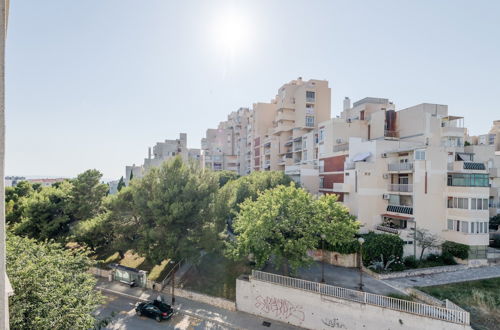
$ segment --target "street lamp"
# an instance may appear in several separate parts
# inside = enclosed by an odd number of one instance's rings
[[[363,276],[362,265],[362,248],[363,244],[365,241],[361,236],[360,238],[359,236],[358,241],[360,245],[359,254],[359,271],[360,275],[359,290],[362,291],[363,291],[363,281],[362,274]]]
[[[176,267],[180,266],[179,265],[179,261],[177,264],[174,260],[172,260],[169,262],[174,264],[174,265],[171,271],[172,272],[171,285],[172,298],[171,303],[172,307],[175,303],[175,283]]]
[[[324,241],[326,237],[325,234],[321,234],[322,250],[322,270],[321,283],[325,283],[324,274],[324,245]]]

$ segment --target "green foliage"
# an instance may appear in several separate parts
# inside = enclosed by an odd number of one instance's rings
[[[27,181],[21,181],[14,187],[6,187],[5,192],[6,222],[10,224],[14,224],[21,221],[25,200],[25,199],[30,197],[35,191],[31,183]]]
[[[68,208],[70,201],[70,192],[72,188],[71,184],[67,182],[63,182],[58,188],[52,187],[43,188],[40,192],[34,192],[28,197],[23,198],[22,214],[22,218],[20,222],[13,226],[13,232],[18,235],[25,236],[41,240],[59,238],[63,235],[68,232],[68,225],[71,219]]]
[[[297,188],[293,183],[289,186],[281,186],[262,192],[255,201],[249,198],[242,203],[234,224],[235,231],[238,235],[229,247],[229,253],[235,259],[251,255],[256,263],[257,267],[262,267],[272,256],[275,266],[284,268],[287,274],[289,264],[294,272],[299,267],[308,264],[313,260],[306,255],[307,251],[316,247],[323,233],[326,242],[332,245],[350,242],[359,227],[359,225],[344,206],[336,202],[336,198],[330,194],[314,201],[313,196],[301,188]]]
[[[372,232],[368,234],[364,235],[365,241],[363,245],[362,252],[363,262],[366,267],[375,261],[381,261],[381,255],[384,261],[384,266],[386,266],[388,261],[392,259],[402,259],[404,242],[400,237],[395,235],[389,234],[376,234]]]
[[[404,258],[404,264],[407,269],[411,269],[418,268],[419,262],[414,256],[408,256]]]
[[[210,206],[218,187],[214,174],[207,171],[203,171],[196,166],[185,164],[179,156],[165,163],[161,167],[152,169],[140,180],[134,180],[128,189],[122,189],[115,202],[123,205],[123,210],[118,210],[118,214],[123,213],[129,218],[126,227],[131,229],[129,234],[124,233],[123,229],[118,231],[119,239],[128,243],[136,252],[157,264],[166,259],[180,260],[184,258],[195,260],[199,257],[199,252],[201,248],[211,244],[216,231],[210,218]],[[129,227],[132,222],[133,226]]]
[[[455,257],[462,259],[468,259],[469,250],[469,246],[467,245],[449,241],[445,241],[442,245],[442,251],[444,255],[446,253],[450,254]]]
[[[235,180],[239,177],[238,174],[232,171],[225,170],[223,171],[219,171],[215,172],[215,175],[218,181],[219,185],[219,187],[223,187],[225,185],[230,181]]]
[[[83,251],[71,251],[63,249],[59,244],[51,243],[38,243],[33,240],[12,235],[7,238],[7,272],[15,294],[9,298],[10,326],[14,329],[88,329],[93,327],[96,321],[91,314],[103,300],[101,294],[94,289],[96,281],[87,270],[91,265],[91,261]]]
[[[500,214],[498,214],[490,218],[489,224],[489,228],[493,230],[498,230],[500,225]]]
[[[71,232],[74,236],[74,238],[77,242],[85,244],[92,249],[100,247],[106,246],[112,242],[113,238],[113,232],[112,223],[109,219],[111,213],[107,212],[96,216],[94,218],[78,222],[71,230]]]
[[[119,181],[117,185],[117,190],[118,192],[125,187],[125,184],[123,176],[122,176]]]
[[[345,243],[341,243],[333,245],[330,244],[325,242],[324,245],[325,250],[337,252],[343,254],[350,254],[357,253],[359,250],[360,245],[357,239],[353,239],[350,241]],[[320,242],[317,247],[317,248],[321,248],[321,242]]]
[[[71,197],[70,208],[73,218],[72,220],[86,220],[95,217],[101,210],[101,204],[103,199],[107,194],[109,190],[108,185],[99,182],[103,175],[100,172],[94,169],[95,170],[88,170],[78,175],[76,179],[72,180],[73,188],[70,195]]]

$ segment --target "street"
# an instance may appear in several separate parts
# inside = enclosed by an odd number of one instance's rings
[[[116,313],[112,319],[112,323],[105,328],[108,329],[232,329],[229,327],[223,326],[214,322],[176,312],[170,320],[166,321],[158,322],[153,319],[145,317],[138,317],[135,313],[135,304],[137,300],[109,293],[104,293],[106,300],[106,304],[97,310],[97,314],[101,319],[110,316],[113,312]]]

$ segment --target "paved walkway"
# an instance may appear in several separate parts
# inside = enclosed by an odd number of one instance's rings
[[[359,290],[360,275],[358,268],[348,268],[325,264],[324,267],[325,284],[329,284],[355,290]],[[389,284],[383,281],[376,279],[365,273],[363,273],[363,283],[364,291],[371,293],[382,295],[395,294],[402,294],[401,290],[397,290]],[[321,282],[321,262],[314,262],[311,266],[299,269],[296,277],[306,280],[317,282]],[[277,274],[281,274],[281,272],[275,270],[273,265],[267,265],[263,271]]]
[[[388,284],[397,287],[403,288],[419,286],[430,286],[461,282],[471,281],[491,278],[500,277],[500,265],[496,266],[475,268],[469,268],[469,269],[443,273],[415,276],[403,278],[391,279],[383,280]]]
[[[232,329],[270,329],[262,325],[263,321],[271,322],[271,329],[300,329],[300,328],[276,321],[267,319],[242,312],[233,312],[207,304],[201,303],[180,297],[176,297],[176,303],[174,307],[182,314],[191,316],[218,324],[222,327]],[[116,281],[110,282],[99,278],[96,288],[100,289],[109,294],[120,295],[129,298],[138,300],[154,300],[160,293],[169,303],[171,296],[162,292],[139,288],[131,288]]]

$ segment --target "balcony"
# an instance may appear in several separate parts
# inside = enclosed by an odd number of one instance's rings
[[[355,162],[347,162],[347,160],[344,164],[344,169],[347,170],[355,169]]]
[[[448,171],[455,172],[463,172],[464,170],[469,171],[483,171],[487,170],[487,169],[484,163],[477,162],[461,161],[456,161],[448,163],[447,167]]]
[[[296,165],[293,165],[289,166],[285,166],[285,174],[288,175],[299,175],[300,173],[300,166]]]
[[[468,170],[485,170],[486,168],[484,163],[472,162],[463,162],[463,169]]]
[[[341,144],[333,146],[333,152],[335,152],[348,151],[349,149],[349,143],[343,143],[345,144]]]
[[[388,164],[388,171],[398,171],[396,172],[405,171],[413,171],[413,163],[409,162],[410,163],[396,163]]]
[[[458,137],[460,138],[464,136],[465,132],[465,128],[461,127],[455,127],[445,126],[443,127],[442,128],[442,136],[449,137]]]
[[[384,137],[388,138],[395,139],[399,138],[399,131],[395,131],[385,130],[384,133]]]
[[[350,184],[344,183],[333,183],[333,187],[332,191],[334,192],[343,193],[349,193],[351,192],[351,188]]]
[[[392,212],[406,214],[413,214],[413,207],[409,206],[397,205],[388,205],[386,210],[389,212]]]
[[[393,234],[399,235],[399,230],[395,228],[393,228],[383,225],[377,225],[376,228],[377,230]]]
[[[278,125],[274,128],[273,133],[274,134],[278,134],[285,131],[289,131],[293,129],[293,125],[288,124],[284,124],[278,123]]]
[[[293,121],[295,120],[295,116],[294,113],[284,112],[279,112],[276,117],[276,121]]]
[[[489,171],[489,176],[493,178],[496,177],[500,177],[500,168],[490,168]]]
[[[388,187],[388,191],[399,192],[409,192],[409,193],[413,192],[413,185],[411,184],[389,184]]]

